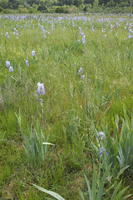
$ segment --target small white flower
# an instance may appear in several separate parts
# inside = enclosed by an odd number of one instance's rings
[[[17,30],[12,33],[16,36],[19,36],[19,34]]]
[[[9,72],[13,72],[14,70],[12,66],[9,67]]]
[[[133,30],[131,29],[129,29],[129,31],[132,35],[133,34]]]
[[[85,75],[83,75],[85,74],[81,75],[81,79],[84,80],[85,79]]]
[[[102,32],[106,32],[104,28],[102,28]]]
[[[78,71],[79,74],[81,74],[85,71],[84,70],[81,66]]]
[[[105,139],[105,137],[106,137],[104,132],[101,131],[97,133],[97,137],[101,139]]]
[[[82,37],[82,44],[85,45],[86,40],[86,36],[84,34]]]
[[[15,28],[13,28],[13,31],[17,31],[17,29]]]
[[[6,67],[9,68],[10,66],[10,61],[6,61]]]
[[[7,38],[9,38],[9,33],[7,31],[5,34],[6,39]]]
[[[41,103],[39,104],[43,104],[44,102],[45,101],[41,98],[40,98],[37,100]]]
[[[84,34],[84,33],[81,28],[82,27],[79,27],[80,35],[83,36]]]
[[[45,95],[45,88],[43,83],[38,82],[37,85],[38,86],[37,91],[38,95]]]
[[[32,52],[32,56],[35,56],[36,55],[36,51],[34,49]]]
[[[80,78],[83,80],[85,79],[85,75],[83,73],[83,76],[82,74]]]
[[[27,59],[26,58],[25,62],[28,67],[29,67],[29,60]]]

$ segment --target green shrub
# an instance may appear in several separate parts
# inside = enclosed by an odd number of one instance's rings
[[[37,6],[31,6],[33,7],[29,7],[28,11],[29,9],[29,13],[36,13],[37,11]]]
[[[0,6],[0,12],[4,11],[3,10],[2,6],[1,8]]]
[[[48,9],[46,5],[44,4],[40,4],[37,9],[39,11],[44,12],[48,12]]]
[[[5,8],[2,12],[5,14],[9,14],[16,13],[16,10],[6,9]]]
[[[29,11],[27,10],[29,9],[23,6],[19,6],[18,11],[20,13],[28,13]]]
[[[59,6],[55,8],[55,12],[58,13],[74,13],[78,12],[78,8],[74,6]]]

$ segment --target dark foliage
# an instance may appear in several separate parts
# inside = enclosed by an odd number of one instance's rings
[[[87,7],[85,6],[89,6],[93,7],[96,3],[97,1],[97,5],[102,6],[111,7],[120,6],[118,7],[128,6],[132,6],[133,4],[133,0],[0,0],[0,6],[1,10],[8,9],[18,9],[20,7],[24,7],[29,8],[27,7],[32,7],[36,6],[38,11],[43,11],[47,10],[48,7],[57,6],[73,6],[80,7],[81,5],[84,6],[84,11]],[[61,8],[56,9],[59,11],[60,11]]]

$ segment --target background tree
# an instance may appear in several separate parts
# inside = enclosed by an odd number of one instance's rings
[[[84,0],[74,0],[74,4],[75,6],[79,6],[83,4],[84,2]]]
[[[0,0],[0,5],[1,9],[5,9],[9,8],[12,9],[16,9],[21,6],[24,7],[37,7],[37,9],[41,11],[46,9],[47,7],[51,7],[57,5],[55,6],[60,6],[69,5],[67,6],[76,5],[74,6],[79,7],[84,4],[85,5],[90,4],[90,6],[93,5],[94,7],[101,6],[101,5],[110,7],[119,6],[123,7],[126,6],[130,6],[132,11],[133,1],[133,0]]]
[[[7,9],[9,5],[8,4],[8,0],[0,0],[0,7],[4,9]]]
[[[87,4],[93,4],[94,0],[84,0],[84,3]]]
[[[105,5],[110,1],[112,0],[99,0],[99,4],[101,5]]]
[[[34,3],[35,4],[39,5],[40,0],[27,0],[27,2],[31,7]]]
[[[12,9],[17,9],[19,5],[19,1],[17,0],[8,0],[8,7]]]

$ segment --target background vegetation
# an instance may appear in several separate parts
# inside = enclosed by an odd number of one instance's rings
[[[53,12],[62,13],[66,13],[85,12],[117,12],[115,13],[124,12],[133,13],[132,7],[133,5],[133,1],[131,0],[0,0],[0,11],[6,13],[18,12],[19,13],[25,13],[30,12],[28,13],[39,12],[48,12],[52,13]]]

